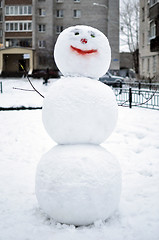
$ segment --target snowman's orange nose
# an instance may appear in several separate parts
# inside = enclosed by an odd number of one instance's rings
[[[88,43],[87,42],[87,39],[83,38],[82,40],[81,38],[81,43],[84,44]]]

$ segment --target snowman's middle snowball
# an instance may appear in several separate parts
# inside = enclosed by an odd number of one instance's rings
[[[61,144],[75,144],[84,143],[99,144],[105,141],[105,140],[112,132],[115,126],[117,119],[117,105],[115,97],[113,92],[110,87],[107,86],[97,80],[93,80],[85,77],[63,77],[63,78],[55,82],[50,89],[48,94],[44,100],[42,115],[44,125],[48,133],[56,143]]]

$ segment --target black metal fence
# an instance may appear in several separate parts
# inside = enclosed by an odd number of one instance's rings
[[[119,106],[124,106],[132,108],[134,106],[136,106],[146,108],[159,110],[159,90],[157,90],[157,88],[152,89],[152,85],[151,88],[143,89],[140,88],[142,87],[137,88],[133,88],[129,86],[126,85],[121,88],[115,88],[113,89]]]
[[[144,89],[155,90],[159,90],[159,83],[155,82],[155,84],[153,81],[153,83],[149,81],[150,82],[136,81],[129,81],[122,83],[122,84],[121,88],[122,86],[125,87],[123,86],[129,87],[140,89]]]

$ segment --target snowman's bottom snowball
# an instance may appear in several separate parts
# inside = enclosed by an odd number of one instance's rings
[[[110,217],[117,208],[120,199],[121,183],[121,175],[119,163],[113,156],[102,147],[93,145],[58,145],[52,149],[42,157],[37,169],[36,180],[36,194],[40,207],[51,217],[60,223],[71,224],[78,226],[91,224],[95,221],[99,220],[104,220]]]

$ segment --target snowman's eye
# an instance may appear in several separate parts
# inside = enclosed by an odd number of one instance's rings
[[[79,32],[75,32],[75,35],[79,35]]]
[[[91,36],[93,38],[95,38],[95,34],[92,33]]]

